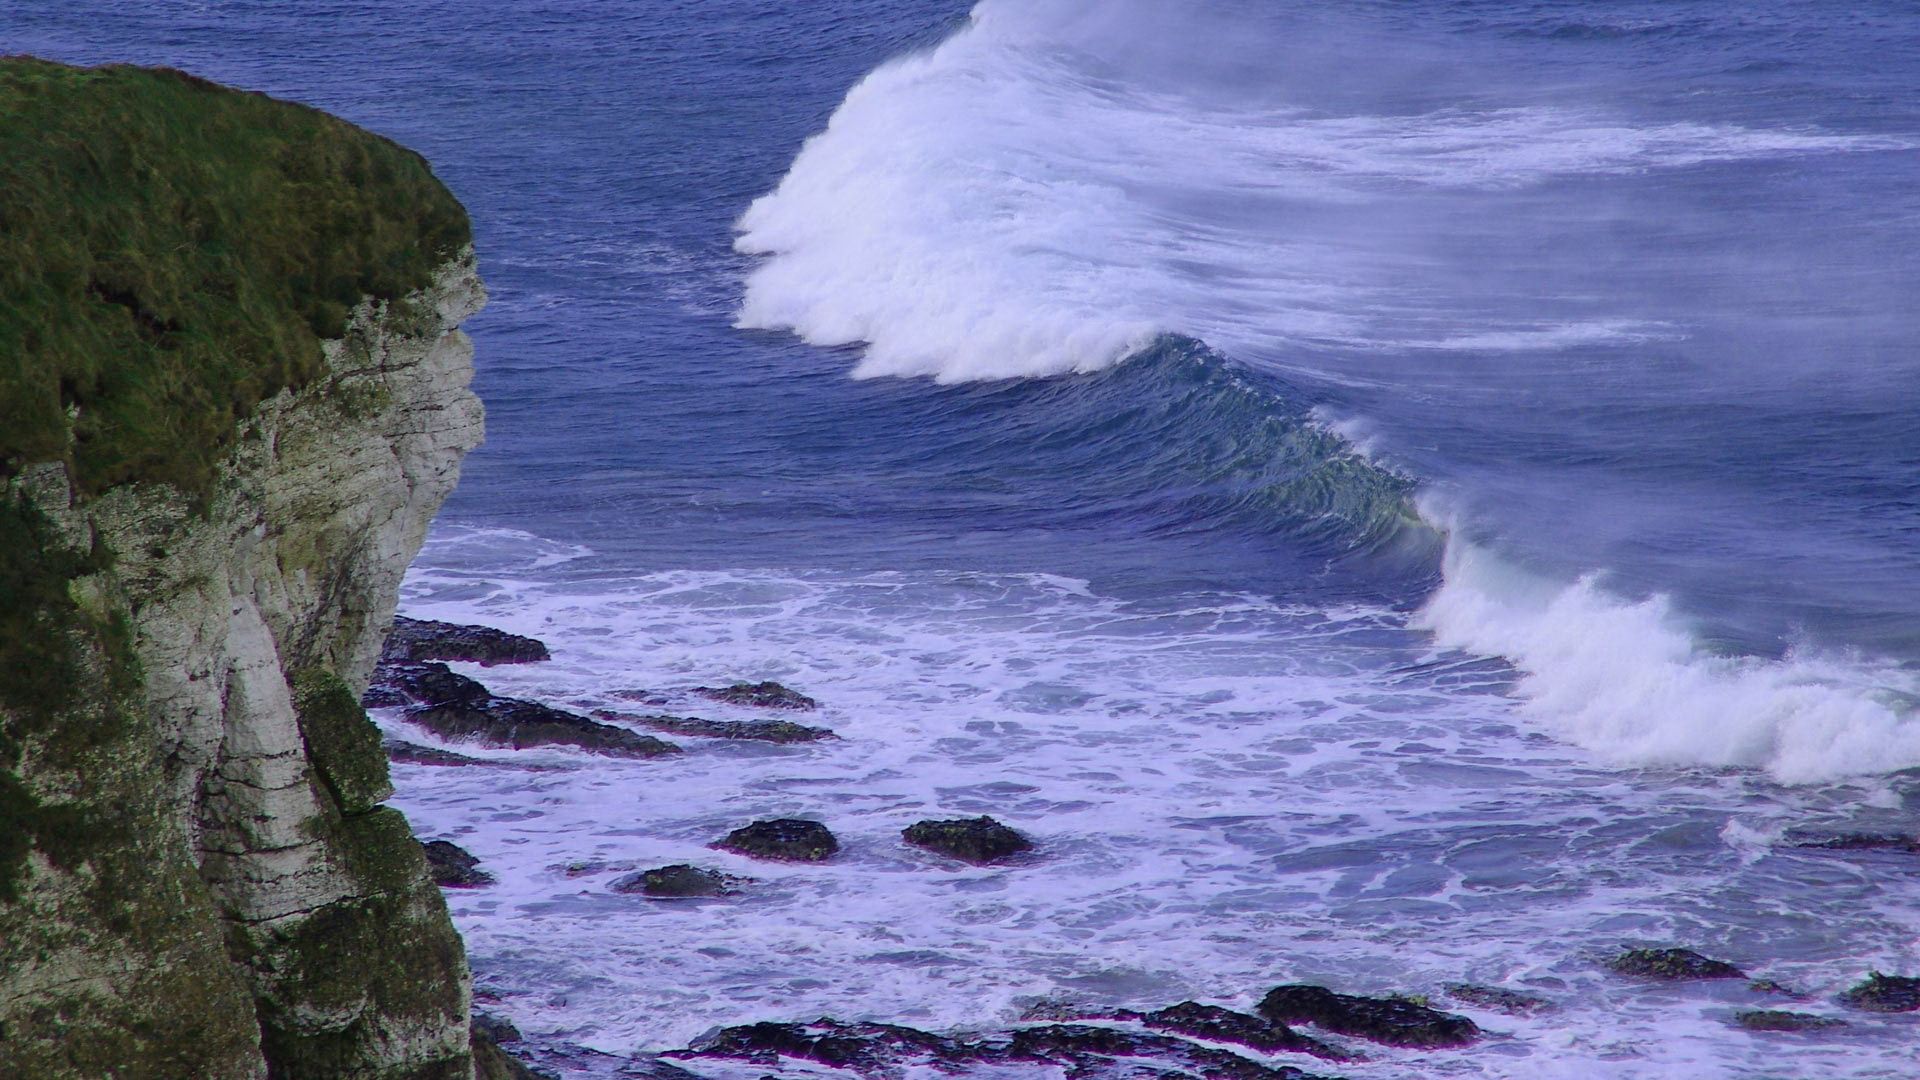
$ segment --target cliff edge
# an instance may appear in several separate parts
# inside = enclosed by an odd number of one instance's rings
[[[484,304],[464,212],[417,155],[319,112],[162,70],[69,68],[28,59],[0,59],[0,1058],[9,1077],[471,1077],[470,984],[462,946],[403,815],[380,804],[392,793],[378,733],[357,703],[392,618],[400,579],[483,429],[468,340],[457,326]]]

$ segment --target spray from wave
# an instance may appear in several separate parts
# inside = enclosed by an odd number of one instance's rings
[[[1261,65],[1223,22],[1152,0],[1102,6],[986,1],[963,30],[931,51],[886,64],[853,89],[824,132],[808,142],[776,190],[755,202],[739,221],[738,250],[761,258],[746,280],[740,327],[788,330],[817,345],[861,347],[857,376],[929,375],[943,382],[1098,371],[1187,334],[1235,355],[1271,356],[1304,349],[1520,352],[1663,337],[1669,327],[1545,295],[1537,319],[1489,310],[1435,255],[1449,211],[1466,201],[1584,177],[1691,168],[1709,162],[1898,148],[1898,139],[1693,122],[1639,123],[1570,107],[1498,104],[1359,111],[1293,101],[1299,80]],[[1532,578],[1451,528],[1440,587],[1416,618],[1443,645],[1513,659],[1527,707],[1563,737],[1621,763],[1755,767],[1795,783],[1920,765],[1920,719],[1900,699],[1900,672],[1863,662],[1801,656],[1775,660],[1710,654],[1659,598],[1636,602],[1612,595],[1592,575],[1570,584]],[[1182,79],[1194,55],[1219,55],[1214,79]],[[1343,500],[1320,484],[1309,492],[1329,507]],[[1392,491],[1392,479],[1359,479],[1367,491]]]

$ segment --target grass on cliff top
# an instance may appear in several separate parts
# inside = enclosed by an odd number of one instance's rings
[[[173,70],[114,66],[85,70],[25,57],[0,58],[0,479],[35,461],[67,460],[83,493],[141,480],[163,481],[199,494],[242,419],[271,394],[314,378],[322,364],[320,341],[343,333],[349,309],[367,295],[394,300],[429,283],[434,269],[471,241],[468,216],[417,153],[313,109],[223,87]]]

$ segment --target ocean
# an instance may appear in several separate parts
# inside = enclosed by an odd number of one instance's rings
[[[1336,5],[1230,0],[765,0],[73,3],[3,0],[0,52],[165,65],[324,108],[421,151],[471,211],[492,305],[471,323],[490,430],[407,582],[401,611],[540,636],[552,663],[469,670],[494,690],[582,711],[734,679],[776,679],[816,697],[839,740],[791,747],[680,738],[687,754],[648,762],[461,747],[501,768],[395,766],[396,800],[422,833],[468,847],[499,884],[448,894],[485,1002],[566,1072],[599,1076],[728,1024],[835,1016],[952,1032],[1006,1027],[1038,1003],[1148,1009],[1187,999],[1245,1007],[1278,982],[1433,996],[1460,981],[1536,992],[1560,1007],[1525,1017],[1454,1005],[1500,1037],[1458,1052],[1371,1048],[1347,1077],[1913,1077],[1914,1018],[1844,1012],[1832,997],[1873,970],[1920,976],[1920,862],[1906,853],[1805,848],[1809,835],[1920,832],[1920,16],[1911,0],[1836,5],[1789,0],[1362,0]],[[1038,855],[1006,868],[960,868],[899,844],[915,819],[983,814],[1033,836]],[[1792,1000],[1729,984],[1648,985],[1608,973],[1604,958],[1643,945],[1689,946],[1800,993]],[[759,864],[706,847],[737,824],[786,815],[826,821],[846,849],[824,865]],[[608,889],[623,870],[683,861],[755,878],[734,901],[662,905]],[[1745,1032],[1730,1017],[1755,1006],[1847,1017],[1849,1028],[1790,1035]],[[391,733],[431,741],[385,710]]]

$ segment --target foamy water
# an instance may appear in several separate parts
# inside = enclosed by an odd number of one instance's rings
[[[555,651],[549,664],[468,670],[494,690],[574,708],[633,708],[609,693],[640,688],[672,692],[735,678],[777,678],[816,696],[840,740],[785,748],[675,737],[687,754],[632,763],[557,751],[460,751],[550,769],[396,766],[400,804],[423,836],[452,838],[478,855],[499,885],[448,894],[483,986],[530,1036],[619,1054],[679,1047],[714,1026],[764,1019],[876,1019],[947,1031],[1003,1025],[1040,1000],[1150,1008],[1189,998],[1246,1006],[1277,982],[1316,981],[1347,991],[1432,993],[1457,980],[1528,989],[1562,1003],[1562,1011],[1524,1020],[1462,1008],[1500,1037],[1463,1053],[1370,1052],[1373,1061],[1338,1070],[1353,1077],[1420,1075],[1686,1077],[1749,1075],[1900,1076],[1910,1063],[1913,1019],[1859,1017],[1845,1036],[1755,1037],[1728,1026],[1734,1009],[1780,1003],[1735,986],[1651,987],[1604,974],[1598,960],[1625,945],[1686,944],[1812,995],[1790,1007],[1833,1013],[1825,998],[1875,968],[1906,971],[1919,962],[1920,870],[1892,858],[1796,850],[1779,843],[1786,828],[1897,819],[1920,805],[1913,777],[1807,790],[1776,786],[1750,772],[1620,771],[1537,734],[1508,698],[1509,668],[1433,647],[1398,614],[1372,609],[1315,610],[1251,596],[1207,595],[1122,603],[1069,579],[1029,575],[698,572],[597,576],[587,553],[520,534],[443,530],[409,578],[403,609],[417,616],[480,622],[542,637]],[[1039,853],[1006,868],[968,869],[901,845],[898,830],[924,817],[990,814],[1032,835]],[[839,835],[844,853],[825,865],[768,865],[706,848],[732,827],[776,815],[819,818]],[[622,871],[685,861],[757,879],[741,899],[662,904],[607,890]],[[752,713],[686,698],[668,711],[735,719]],[[399,717],[380,715],[391,734],[424,740]]]

